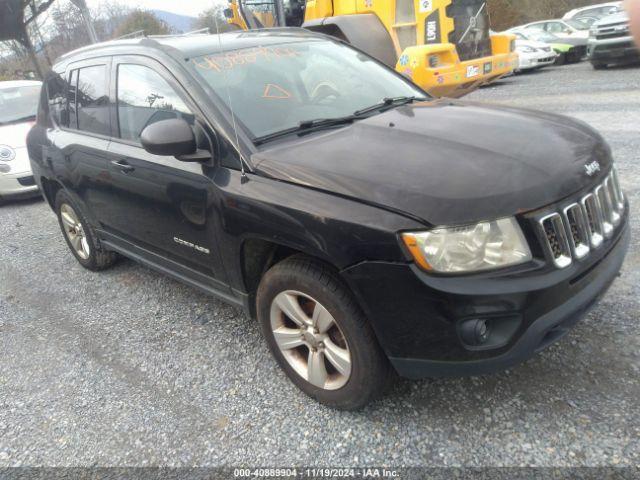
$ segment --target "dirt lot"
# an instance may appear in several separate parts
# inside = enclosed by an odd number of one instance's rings
[[[270,356],[255,323],[236,310],[125,259],[110,271],[98,275],[82,269],[67,251],[53,214],[41,200],[0,206],[0,466],[33,465],[249,465],[253,466],[328,465],[486,466],[640,465],[640,268],[640,223],[636,206],[640,204],[640,67],[594,72],[587,63],[512,78],[470,95],[470,99],[552,111],[580,118],[601,130],[614,149],[623,185],[632,204],[633,243],[624,270],[605,298],[569,336],[527,363],[502,374],[478,378],[400,382],[387,398],[358,413],[338,413],[310,401],[286,379]]]

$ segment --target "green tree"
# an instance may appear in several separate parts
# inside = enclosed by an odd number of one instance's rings
[[[163,21],[157,18],[153,13],[142,10],[135,10],[126,16],[122,22],[115,31],[114,37],[120,37],[128,35],[138,31],[144,31],[144,35],[164,35],[172,33],[170,27]]]

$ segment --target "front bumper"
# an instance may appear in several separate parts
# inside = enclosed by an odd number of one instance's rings
[[[428,275],[410,265],[368,262],[347,269],[344,274],[371,321],[380,343],[399,375],[410,378],[475,375],[502,370],[525,360],[560,338],[589,310],[606,291],[618,274],[628,248],[630,234],[626,215],[615,235],[599,253],[583,263],[563,270],[532,267],[529,271],[516,269],[499,275],[481,274],[465,277],[439,277]],[[489,349],[473,348],[465,345],[459,333],[459,325],[467,319],[483,319],[510,330],[505,342]]]
[[[0,198],[26,198],[39,195],[39,190],[32,173],[26,148],[23,147],[15,149],[16,156],[12,161],[6,162],[0,162]]]
[[[482,86],[512,73],[518,66],[519,61],[518,54],[514,52],[504,53],[496,53],[503,51],[494,46],[494,55],[465,61],[460,61],[454,44],[439,44],[437,45],[421,45],[407,48],[399,58],[395,69],[400,73],[410,78],[415,83],[436,97],[460,97]],[[431,66],[428,60],[432,57],[438,59],[437,65]]]
[[[0,174],[0,198],[4,199],[11,198],[25,198],[34,197],[39,195],[39,189],[31,172],[19,172],[21,173]]]
[[[519,70],[524,70],[540,68],[546,66],[554,64],[558,56],[555,52],[551,51],[540,54],[532,55],[526,55],[520,54],[519,66]]]
[[[613,62],[640,60],[640,51],[635,44],[632,37],[627,37],[615,38],[607,40],[590,40],[588,47],[588,53],[589,59],[593,62]]]

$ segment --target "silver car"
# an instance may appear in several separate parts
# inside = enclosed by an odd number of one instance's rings
[[[607,16],[593,24],[590,31],[590,36],[588,46],[588,52],[590,61],[595,69],[605,69],[608,65],[615,64],[623,64],[636,62],[640,61],[640,51],[637,47],[630,31],[630,22],[627,13],[623,11],[612,15]]]
[[[0,203],[9,198],[20,198],[40,195],[32,174],[26,147],[26,140],[27,134],[35,121],[41,86],[41,82],[35,81],[8,81],[0,83]]]

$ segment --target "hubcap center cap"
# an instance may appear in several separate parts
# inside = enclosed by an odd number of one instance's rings
[[[313,347],[317,347],[321,340],[319,334],[316,329],[315,329],[311,327],[303,331],[303,336],[306,342]]]

